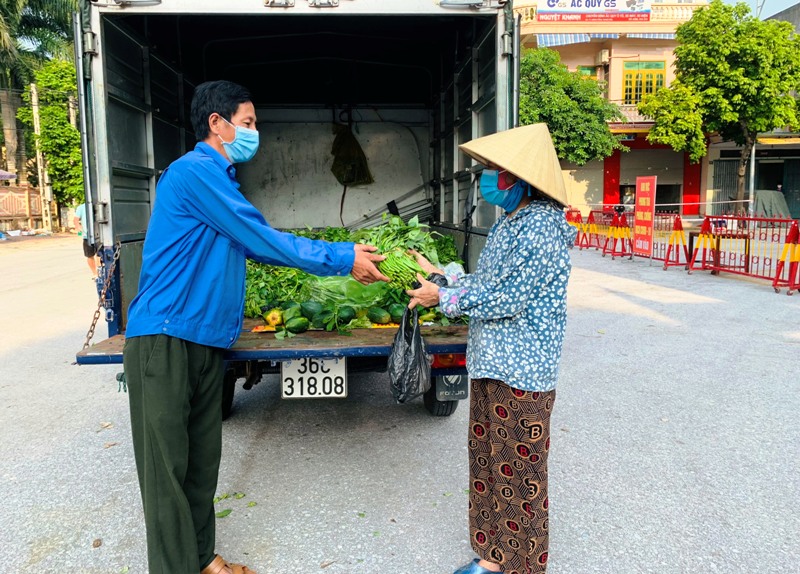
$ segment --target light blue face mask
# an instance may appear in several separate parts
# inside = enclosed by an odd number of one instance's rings
[[[498,170],[489,170],[485,169],[482,173],[480,181],[480,191],[484,199],[489,203],[500,207],[507,212],[511,212],[519,205],[524,193],[529,191],[528,184],[519,179],[510,189],[501,190],[498,186],[499,174]]]
[[[241,163],[246,162],[252,159],[258,151],[259,143],[259,131],[234,125],[223,117],[222,119],[235,128],[235,134],[234,139],[230,142],[226,142],[219,136],[222,145],[231,163]]]

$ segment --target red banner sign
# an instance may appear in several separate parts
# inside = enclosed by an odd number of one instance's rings
[[[653,225],[655,210],[656,176],[636,177],[636,193],[634,219],[633,250],[634,254],[648,257],[652,257],[653,241]]]

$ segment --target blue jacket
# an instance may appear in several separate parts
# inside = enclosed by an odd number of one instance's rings
[[[490,378],[502,381],[514,388],[526,391],[549,391],[556,387],[566,321],[567,286],[571,268],[569,252],[576,237],[576,229],[567,223],[564,213],[545,201],[533,201],[511,217],[504,213],[491,228],[474,273],[450,278],[451,286],[440,289],[440,307],[447,316],[468,315],[470,319],[467,352],[467,369],[471,378]]]
[[[126,338],[163,333],[189,341],[215,347],[229,347],[237,340],[242,328],[244,306],[246,258],[273,265],[295,267],[319,276],[345,275],[351,272],[355,256],[353,244],[309,240],[272,229],[258,210],[247,201],[240,192],[233,165],[209,145],[199,142],[195,148],[171,164],[158,181],[156,199],[144,244],[139,290],[129,307]]]

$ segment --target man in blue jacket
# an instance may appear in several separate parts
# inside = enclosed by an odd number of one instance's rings
[[[240,192],[233,164],[250,161],[259,147],[255,110],[248,90],[231,82],[217,81],[198,85],[191,104],[191,119],[198,142],[195,148],[171,164],[158,181],[156,199],[144,245],[139,291],[129,307],[123,363],[128,384],[134,452],[144,508],[150,574],[255,574],[246,567],[230,563],[215,554],[215,514],[213,505],[221,454],[222,351],[236,341],[243,322],[246,258],[269,264],[296,268],[321,276],[352,274],[359,282],[388,281],[374,265],[383,258],[371,246],[310,240],[274,230]]]

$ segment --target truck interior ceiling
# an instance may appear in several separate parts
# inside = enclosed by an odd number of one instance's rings
[[[192,84],[215,79],[228,79],[246,86],[252,93],[256,107],[285,106],[399,106],[431,108],[443,85],[451,83],[457,64],[470,57],[463,51],[480,32],[495,23],[494,17],[368,16],[349,18],[333,16],[282,16],[273,14],[255,17],[207,15],[122,15],[113,19],[135,34],[147,39],[159,57],[170,63]],[[115,33],[111,27],[106,33]]]

